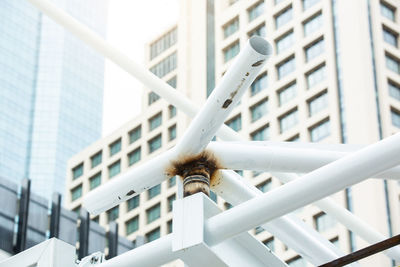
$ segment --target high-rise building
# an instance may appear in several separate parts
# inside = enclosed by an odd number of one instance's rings
[[[49,18],[43,15],[26,0],[5,0],[0,2],[0,176],[17,182],[24,178],[32,179],[32,187],[35,192],[43,196],[50,197],[53,191],[65,193],[65,172],[68,158],[101,137],[104,72],[104,58]],[[106,1],[84,0],[58,0],[53,2],[98,33],[105,37],[107,12]]]
[[[400,125],[400,92],[399,9],[397,1],[291,0],[259,1],[230,0],[218,1],[181,1],[181,11],[177,26],[177,44],[169,45],[169,31],[148,44],[148,68],[166,81],[171,82],[194,102],[201,105],[228,68],[234,58],[251,35],[260,35],[267,38],[274,46],[274,54],[225,123],[245,138],[251,140],[299,141],[307,142],[369,144],[398,132]],[[175,109],[168,109],[169,104],[152,93],[145,96],[143,113],[110,135],[98,141],[69,160],[67,201],[69,209],[80,209],[84,194],[115,176],[172,147],[182,134],[190,121],[180,112],[173,116]],[[149,241],[171,232],[172,222],[171,204],[176,195],[175,177],[96,217],[103,226],[115,219],[120,225],[120,233],[133,240],[142,235]],[[399,202],[400,190],[399,183],[389,180],[370,179],[332,196],[335,201],[387,236],[398,234],[400,230]],[[365,247],[367,243],[349,231],[332,217],[311,205],[298,210],[294,214],[313,227],[346,253]],[[253,234],[291,266],[311,266],[278,239],[258,227]],[[269,174],[244,170],[238,172],[264,192],[282,184]],[[391,261],[381,254],[361,260],[362,266],[391,266]],[[230,204],[218,198],[218,205],[222,208],[230,208]],[[77,166],[83,166],[83,172],[76,175]],[[99,161],[95,161],[97,155],[104,155]],[[112,149],[118,143],[118,150]]]

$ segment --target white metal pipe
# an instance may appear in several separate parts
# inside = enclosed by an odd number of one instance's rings
[[[248,230],[303,206],[311,203],[343,189],[394,166],[400,163],[400,158],[398,157],[400,150],[400,134],[396,134],[356,152],[318,169],[302,177],[260,196],[241,204],[234,208],[210,218],[205,224],[205,228],[210,237],[210,242],[218,242],[242,232]]]
[[[106,261],[97,266],[102,267],[121,267],[144,266],[148,267],[155,266],[160,266],[176,259],[180,258],[182,252],[179,251],[175,252],[172,251],[172,233],[163,237],[134,249],[117,256]]]
[[[387,239],[387,237],[379,232],[375,229],[346,209],[339,205],[333,200],[329,197],[328,197],[312,203],[326,213],[331,215],[348,229],[370,244],[374,244]],[[400,262],[400,247],[394,247],[382,252],[387,255],[387,256]],[[298,178],[298,176],[294,174],[290,173],[279,173],[279,177],[281,182],[287,183],[292,181]]]
[[[158,184],[170,177],[165,171],[171,163],[172,159],[176,158],[176,154],[174,148],[167,151],[152,159],[145,162],[137,167],[131,169],[109,181],[105,184],[88,193],[84,198],[83,203],[84,207],[93,215],[98,214],[111,208],[148,189],[153,186]]]
[[[177,149],[181,155],[194,155],[202,152],[215,135],[217,131],[224,122],[229,114],[241,98],[244,93],[256,78],[259,72],[266,62],[272,53],[272,47],[264,38],[257,36],[253,36],[248,41],[246,45],[241,51],[225,74],[217,87],[213,91],[204,105],[194,118],[177,145]]]
[[[314,265],[318,265],[340,257],[344,254],[312,228],[297,218],[286,215],[275,219],[261,226],[270,233],[278,238],[308,261]],[[226,201],[235,206],[246,201],[258,196],[262,195],[262,192],[242,178],[233,171],[224,170],[220,172],[217,179],[212,186],[212,189]]]
[[[289,146],[278,147],[280,146],[255,145],[250,142],[211,142],[207,147],[216,157],[223,168],[235,170],[250,170],[270,172],[283,172],[306,173],[316,169],[336,160],[353,152],[345,152],[334,150],[327,150],[312,148]],[[378,178],[400,179],[400,167],[396,166],[376,176]],[[352,149],[349,151],[356,151],[360,149]],[[349,149],[349,147],[343,147],[341,148]]]

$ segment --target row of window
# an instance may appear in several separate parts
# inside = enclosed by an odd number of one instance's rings
[[[325,138],[329,136],[331,132],[329,119],[326,119],[310,127],[308,130],[310,137],[311,142],[318,142]],[[298,123],[297,114],[297,110],[295,110],[281,118],[280,122],[281,132],[285,131],[292,128]],[[255,131],[249,134],[252,141],[264,141],[269,139],[269,126],[268,124],[261,127]],[[287,141],[294,141],[298,139],[298,134],[296,136]],[[400,128],[400,113],[397,113],[399,126]]]
[[[328,107],[328,95],[326,90],[311,98],[312,99],[307,100],[307,104],[310,118],[311,117]],[[298,121],[297,108],[279,117],[278,118],[280,126],[281,132],[282,133],[296,125]],[[251,121],[254,122],[267,115],[268,113],[268,100],[267,98],[260,101],[249,108],[251,117]],[[295,85],[296,84],[292,84],[283,90],[278,93],[279,99],[281,104],[296,96]],[[241,113],[233,118],[226,122],[228,126],[236,131],[240,131],[242,128],[242,122]]]
[[[177,28],[175,28],[163,35],[161,38],[154,42],[150,45],[150,59],[154,58],[175,44],[176,44],[177,40]]]
[[[177,53],[175,52],[170,55],[157,64],[150,68],[150,71],[160,78],[164,77],[167,74],[176,69],[177,65]]]
[[[322,18],[322,14],[320,12],[314,15],[307,19],[303,22],[304,36],[307,36],[319,29],[322,26],[323,22]],[[293,17],[293,12],[291,6],[289,6],[275,16],[274,15],[276,28],[279,28],[291,21]],[[234,18],[223,26],[224,39],[230,36],[239,30],[239,17]],[[255,5],[253,9],[248,10],[253,12],[248,15],[253,14],[255,18],[263,13],[263,9],[264,3],[262,2]],[[249,37],[253,35],[265,36],[266,29],[265,28],[265,24],[262,25],[249,33]],[[287,39],[286,42],[290,42]],[[282,39],[283,37],[278,38]]]
[[[140,139],[142,135],[142,131],[141,124],[132,130],[128,132],[129,140],[129,144],[130,144]],[[148,120],[149,126],[150,132],[162,124],[162,113],[160,112]],[[148,141],[149,153],[153,152],[161,147],[161,134],[160,134]],[[121,151],[122,143],[121,137],[113,142],[109,146],[109,155],[110,157],[116,154]],[[91,167],[92,168],[96,167],[102,163],[102,149],[90,157]],[[72,169],[72,173],[73,179],[76,179],[83,175],[84,163],[82,162],[76,166]],[[131,165],[139,160],[140,160],[140,147],[139,150],[135,150],[129,153],[128,156],[129,165]],[[171,141],[175,139],[177,134],[176,124],[168,128],[168,140]],[[173,106],[169,106],[169,118],[172,118],[176,116],[176,108]],[[110,174],[110,178],[115,175],[111,175],[117,168],[115,166]]]

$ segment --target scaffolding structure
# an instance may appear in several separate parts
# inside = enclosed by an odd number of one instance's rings
[[[345,256],[340,250],[309,226],[289,213],[308,204],[313,204],[336,219],[351,231],[372,245],[388,239],[359,218],[333,201],[328,196],[372,177],[380,179],[400,179],[400,133],[371,145],[363,147],[356,146],[303,143],[298,144],[281,142],[248,142],[224,124],[228,115],[254,80],[272,53],[271,45],[262,37],[252,37],[236,58],[218,85],[201,108],[149,71],[140,66],[106,42],[87,27],[46,0],[27,0],[94,49],[135,77],[147,87],[194,119],[176,146],[168,151],[127,172],[90,192],[84,199],[84,207],[94,215],[113,207],[177,174],[183,178],[183,182],[179,183],[179,198],[173,203],[173,232],[168,235],[99,264],[100,267],[117,266],[158,266],[180,258],[189,266],[269,266],[273,267],[288,266],[246,231],[261,226],[286,244],[313,265],[321,265]],[[249,170],[270,172],[285,184],[264,194],[232,170]],[[222,212],[206,196],[210,189],[235,207]],[[400,262],[400,246],[395,246],[383,252],[391,259]],[[211,142],[215,135],[225,141]],[[295,173],[307,173],[300,177]],[[358,262],[351,265],[358,266]]]

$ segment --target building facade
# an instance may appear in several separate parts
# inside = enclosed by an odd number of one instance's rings
[[[398,132],[400,125],[400,53],[398,43],[400,29],[398,1],[292,0],[259,1],[227,0],[223,1],[181,1],[181,11],[177,26],[177,41],[172,46],[167,45],[168,31],[148,45],[148,66],[150,70],[172,84],[197,104],[201,105],[228,68],[234,58],[251,35],[259,35],[267,38],[274,46],[274,54],[225,123],[245,138],[251,140],[267,140],[358,144],[370,144]],[[119,162],[118,174],[172,147],[185,130],[190,120],[179,112],[171,119],[169,104],[152,93],[144,96],[142,115],[127,123],[111,135],[100,140],[71,159],[68,165],[68,185],[67,202],[70,209],[79,209],[84,194],[114,176],[113,167],[115,162]],[[120,233],[133,240],[142,235],[149,241],[171,232],[171,204],[176,195],[175,180],[171,179],[141,194],[96,218],[103,226],[115,218],[120,225]],[[400,233],[399,184],[395,181],[371,179],[331,196],[335,201],[352,212],[385,235],[390,236]],[[347,254],[368,245],[362,239],[350,232],[333,218],[311,204],[293,213],[313,227]],[[253,234],[291,266],[312,266],[279,240],[258,227]],[[281,185],[280,181],[268,174],[243,170],[238,172],[264,192]],[[360,261],[363,266],[391,266],[391,261],[381,254]],[[75,166],[83,166],[83,174],[73,180]],[[97,167],[93,167],[93,156],[102,153],[103,157]],[[218,198],[218,205],[223,209],[231,208],[229,204]],[[117,153],[111,154],[113,145],[118,139],[120,145]],[[141,131],[132,142],[131,136],[140,126]],[[169,64],[175,52],[177,65]],[[159,148],[153,151],[155,139]]]
[[[25,177],[32,180],[33,191],[49,198],[54,191],[65,193],[65,172],[68,158],[101,137],[104,72],[104,58],[88,47],[49,18],[43,15],[26,0],[5,0],[0,3],[0,113],[0,176],[18,182]],[[53,2],[73,16],[87,25],[101,35],[105,36],[107,14],[106,1],[74,1],[58,0]]]

